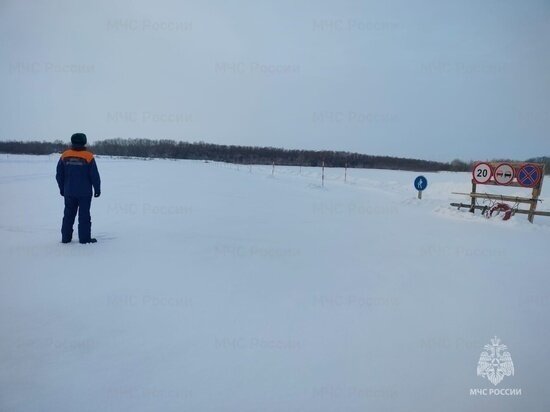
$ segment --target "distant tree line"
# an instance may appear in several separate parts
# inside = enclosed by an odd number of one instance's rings
[[[0,141],[0,153],[17,154],[48,155],[54,153],[58,153],[66,149],[67,144],[59,140],[55,140],[54,142],[38,141],[30,141],[26,142],[16,141]]]
[[[335,151],[292,150],[278,148],[211,144],[202,142],[177,142],[173,140],[127,139],[117,138],[97,141],[89,147],[95,154],[102,155],[147,158],[187,159],[216,161],[240,164],[270,164],[296,166],[306,166],[319,167],[324,163],[328,167],[370,168],[432,172],[439,171],[469,171],[472,164],[457,159],[447,163],[416,159],[369,155],[349,152]],[[41,141],[0,141],[0,152],[14,154],[44,154],[59,153],[67,148],[67,144],[59,140],[51,142]],[[544,161],[548,164],[549,158],[542,158],[531,161]]]
[[[355,153],[330,151],[296,150],[268,147],[239,146],[212,144],[202,142],[192,143],[169,140],[127,139],[109,139],[96,142],[93,146],[93,151],[98,154],[159,158],[190,159],[218,161],[239,164],[270,164],[296,166],[321,166],[323,161],[326,167],[342,167],[347,166],[351,168],[372,168],[428,171],[451,170],[451,164],[423,160],[369,155]]]
[[[542,156],[544,157],[539,157],[527,159],[526,162],[541,163],[545,164],[545,174],[550,174],[550,157]]]
[[[118,138],[98,141],[89,147],[95,154],[102,155],[148,158],[188,159],[217,161],[241,164],[270,164],[296,166],[321,166],[323,162],[328,167],[372,168],[423,171],[441,171],[445,170],[460,171],[468,170],[469,164],[456,160],[450,163],[437,162],[424,160],[370,155],[356,153],[333,151],[289,150],[280,148],[268,147],[239,146],[212,144],[201,142],[190,143],[171,140],[127,139]],[[50,154],[66,150],[67,144],[57,140],[53,142],[31,141],[27,142],[15,141],[0,141],[0,152],[15,154]]]

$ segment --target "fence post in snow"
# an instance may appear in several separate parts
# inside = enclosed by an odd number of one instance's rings
[[[344,181],[347,182],[347,163],[345,163],[345,170]]]
[[[274,173],[275,164],[273,160],[272,165],[272,175],[273,177]]]
[[[322,161],[322,187],[324,187],[324,180],[325,176],[324,172],[325,168],[325,163],[326,162]]]

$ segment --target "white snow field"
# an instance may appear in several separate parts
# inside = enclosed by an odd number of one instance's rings
[[[449,194],[453,191],[469,192],[469,173],[424,173],[430,184],[420,202],[412,185],[416,172],[349,169],[346,183],[341,169],[328,169],[325,187],[320,187],[320,169],[276,167],[274,177],[269,166],[239,166],[210,162],[97,158],[102,180],[102,196],[92,202],[92,232],[99,239],[96,245],[61,244],[59,232],[63,208],[54,177],[57,156],[0,156],[1,267],[0,286],[0,411],[25,411],[363,411],[550,411],[548,346],[550,342],[550,218],[537,217],[532,225],[520,214],[505,222],[451,209],[449,202],[468,198]],[[495,335],[507,346],[515,371],[496,386],[476,372],[481,352]],[[548,196],[540,209],[549,210]],[[522,196],[527,190],[513,189]]]

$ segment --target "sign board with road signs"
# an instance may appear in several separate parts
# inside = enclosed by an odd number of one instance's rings
[[[515,175],[515,171],[512,165],[505,163],[501,163],[495,168],[494,173],[494,179],[497,184],[502,185],[507,185],[511,184],[514,179]]]
[[[473,178],[476,183],[480,184],[484,184],[490,181],[493,176],[493,170],[490,164],[486,163],[477,163],[473,170]]]
[[[538,186],[542,178],[542,171],[540,167],[534,164],[523,164],[519,169],[517,176],[517,180],[520,185],[527,188],[532,188]]]
[[[548,216],[549,212],[542,211],[538,212],[536,210],[538,204],[542,189],[545,172],[545,165],[541,163],[491,162],[477,162],[473,168],[472,173],[472,190],[470,194],[464,193],[459,193],[471,196],[471,201],[469,206],[470,212],[474,213],[476,209],[483,209],[487,207],[476,203],[478,199],[485,199],[486,202],[498,200],[502,202],[512,202],[515,204],[512,215],[516,213],[527,214],[530,222],[532,223],[535,215],[542,216]],[[532,193],[530,197],[524,197],[505,195],[493,193],[481,193],[477,192],[477,185],[510,186],[515,187],[532,189]],[[518,205],[523,203],[528,204],[529,210],[520,210]],[[458,205],[462,206],[462,202]]]

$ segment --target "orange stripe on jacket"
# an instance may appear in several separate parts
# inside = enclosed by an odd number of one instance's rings
[[[81,158],[85,160],[86,160],[87,163],[91,163],[91,162],[94,158],[93,153],[92,153],[88,151],[78,151],[70,149],[63,152],[63,153],[61,157],[63,159],[71,157]]]

